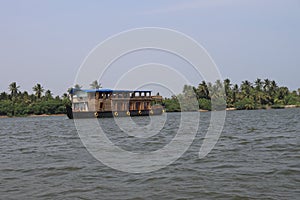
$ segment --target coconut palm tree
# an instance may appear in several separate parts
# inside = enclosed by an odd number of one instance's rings
[[[237,97],[239,92],[239,88],[237,84],[236,83],[233,87],[232,94],[232,102],[233,104],[237,102]]]
[[[255,87],[256,91],[261,91],[262,90],[263,82],[261,79],[257,78],[254,83],[255,83]]]
[[[101,83],[97,83],[99,82],[97,80],[93,81],[90,85],[91,89],[97,89],[102,88]]]
[[[273,97],[274,95],[277,91],[278,87],[277,83],[273,80],[272,82],[271,80],[270,88],[270,92]]]
[[[188,85],[185,84],[183,88],[183,93],[187,93],[191,91],[192,90],[192,86]]]
[[[47,99],[48,100],[53,98],[52,93],[50,90],[47,90],[45,93],[45,99]]]
[[[23,91],[25,92],[21,93],[21,97],[23,102],[26,104],[30,104],[32,101],[30,97],[30,96],[27,91]]]
[[[0,100],[8,100],[8,94],[6,92],[2,92],[0,95]]]
[[[232,85],[229,79],[228,78],[224,80],[224,86],[226,98],[227,105],[230,107],[233,105],[231,105],[232,101],[232,94],[231,85]]]
[[[197,98],[202,98],[209,99],[209,92],[208,87],[205,81],[203,80],[198,86],[196,89]]]
[[[268,92],[270,88],[270,85],[271,83],[269,79],[264,79],[264,83],[263,87],[265,92]]]
[[[16,82],[12,82],[9,86],[9,89],[11,93],[11,97],[16,97],[18,93],[20,86],[17,86]]]
[[[252,85],[252,83],[247,80],[246,80],[244,81],[243,81],[240,88],[241,88],[241,92],[247,97],[249,97],[253,88]]]
[[[216,89],[220,90],[224,89],[223,82],[222,84],[221,80],[217,79],[219,80],[216,80],[215,85]]]
[[[273,80],[274,81],[269,81],[269,82],[267,85],[265,82],[265,86],[266,84],[268,89],[266,92],[268,94],[266,94],[268,98],[266,99],[268,99],[268,103],[272,105],[273,104],[274,104],[275,97],[278,89],[277,83]]]
[[[254,83],[255,87],[254,94],[253,93],[254,97],[254,99],[256,106],[257,104],[260,105],[262,104],[262,100],[264,97],[264,93],[262,89],[263,89],[263,81],[259,78],[257,78]]]
[[[66,93],[65,92],[62,96],[63,100],[64,99],[68,98],[68,94]]]
[[[41,98],[43,91],[44,93],[44,88],[41,86],[42,85],[38,83],[32,88],[35,93],[35,95],[39,100]]]
[[[211,98],[223,98],[225,97],[224,88],[224,87],[221,81],[220,80],[216,80],[215,84],[213,84],[209,82],[207,86],[209,91],[210,97]]]
[[[287,87],[279,87],[277,91],[276,96],[274,98],[274,103],[277,104],[281,105],[284,104],[284,98],[285,100],[288,95],[289,95],[289,91]]]
[[[78,84],[76,84],[75,83],[74,88],[79,90],[83,87]]]
[[[231,84],[232,86],[230,79],[229,80],[228,78],[224,80],[224,85],[226,96],[228,96],[231,91]]]

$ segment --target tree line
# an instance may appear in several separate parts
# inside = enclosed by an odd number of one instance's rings
[[[8,117],[17,116],[37,115],[46,114],[66,114],[66,105],[71,105],[71,102],[68,97],[68,93],[65,93],[61,96],[53,96],[51,90],[45,88],[39,83],[38,83],[32,87],[32,93],[30,94],[29,92],[20,90],[20,86],[16,82],[12,82],[8,87],[9,92],[5,92],[0,93],[0,116],[10,116]],[[100,83],[96,80],[90,84],[90,89],[98,89],[102,87]],[[79,84],[75,84],[74,88],[79,89],[83,88]],[[69,88],[68,91],[69,92],[71,88]]]
[[[273,80],[265,79],[263,80],[258,78],[252,83],[247,80],[243,81],[240,85],[236,84],[232,84],[230,80],[226,78],[222,83],[219,79],[214,83],[202,81],[197,87],[189,85],[184,85],[182,94],[174,95],[169,98],[164,98],[163,101],[167,111],[171,112],[182,111],[191,111],[200,109],[207,110],[215,110],[227,108],[244,109],[256,109],[279,108],[283,108],[287,105],[294,105],[300,108],[300,88],[296,91],[291,91],[286,87],[280,86]],[[71,105],[67,92],[60,96],[53,96],[52,92],[48,89],[47,90],[39,83],[33,86],[31,95],[26,91],[21,91],[19,86],[16,82],[12,82],[8,88],[9,92],[4,92],[0,93],[0,115],[11,116],[19,116],[47,114],[66,114],[66,105]],[[102,85],[96,81],[94,81],[90,84],[90,88],[95,89],[102,88]],[[79,89],[83,87],[77,84],[73,87]],[[179,104],[183,101],[182,105]]]
[[[223,106],[226,102],[226,108],[233,108],[241,110],[248,109],[246,110],[256,109],[283,108],[287,105],[294,105],[300,108],[300,88],[296,91],[290,91],[286,86],[280,86],[273,80],[257,78],[253,83],[247,80],[243,81],[240,85],[231,83],[230,79],[225,79],[222,83],[219,79],[214,83],[207,83],[203,81],[196,87],[188,85],[185,85],[181,94],[164,99],[164,103],[167,111],[185,111],[194,110],[195,106],[189,104],[187,99],[191,98],[193,94],[197,102],[198,109],[209,110],[217,110],[219,105]],[[217,107],[212,109],[212,100],[216,101],[213,105]],[[180,107],[180,102],[185,102],[185,104]]]
[[[34,93],[30,94],[26,91],[21,91],[19,86],[16,82],[12,82],[8,87],[9,93],[5,92],[0,93],[0,115],[13,116],[19,116],[47,114],[62,114],[66,113],[66,105],[71,103],[68,98],[68,96],[65,92],[62,96],[53,96],[52,92],[48,89],[46,90],[42,85],[38,83],[32,88],[33,92]]]

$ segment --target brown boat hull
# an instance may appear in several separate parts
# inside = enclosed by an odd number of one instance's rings
[[[69,119],[89,118],[102,118],[121,117],[130,117],[143,116],[160,115],[164,112],[163,107],[157,108],[150,110],[144,110],[138,111],[140,110],[122,111],[114,111],[94,112],[90,111],[84,112],[85,111],[77,112],[73,112],[71,107],[67,106],[67,115]]]

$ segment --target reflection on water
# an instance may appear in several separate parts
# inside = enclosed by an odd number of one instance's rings
[[[19,118],[0,119],[0,158],[0,199],[144,199],[213,199],[217,198],[230,199],[258,198],[275,199],[297,199],[300,193],[299,185],[300,179],[300,133],[300,109],[285,109],[281,110],[235,111],[227,112],[226,121],[221,137],[213,150],[203,160],[197,157],[205,134],[208,128],[210,113],[201,113],[200,127],[193,143],[187,152],[180,158],[172,164],[155,172],[140,174],[132,174],[118,171],[105,166],[90,155],[81,142],[75,128],[74,122],[63,117]],[[167,119],[164,125],[163,131],[148,138],[139,138],[126,134],[110,119],[100,119],[99,123],[103,126],[107,136],[113,143],[128,151],[139,152],[155,151],[168,144],[175,136],[180,118],[180,113],[168,113]],[[140,117],[133,120],[137,125],[149,125],[150,121]],[[132,126],[124,127],[129,130]],[[126,124],[123,118],[122,125]]]

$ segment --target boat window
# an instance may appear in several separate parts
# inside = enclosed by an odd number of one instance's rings
[[[136,108],[134,109],[139,110],[140,108],[140,102],[136,102]]]
[[[78,103],[74,103],[73,106],[74,111],[88,111],[88,103],[86,102],[80,102]]]
[[[83,97],[87,97],[87,93],[82,91],[77,91],[76,93],[75,91],[74,97],[83,98]]]
[[[145,102],[144,104],[144,108],[145,110],[150,109],[150,102]]]

